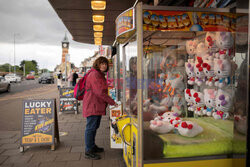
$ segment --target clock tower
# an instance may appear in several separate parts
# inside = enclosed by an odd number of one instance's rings
[[[65,36],[62,41],[62,63],[61,61],[62,64],[65,63],[66,54],[68,54],[69,44],[68,38],[65,32]]]

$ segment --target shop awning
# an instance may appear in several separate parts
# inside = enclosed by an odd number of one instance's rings
[[[136,0],[106,0],[106,9],[101,11],[91,9],[91,0],[48,0],[66,27],[73,37],[73,40],[79,42],[91,44],[94,44],[94,32],[93,28],[94,22],[93,24],[92,18],[93,14],[100,14],[105,16],[105,20],[102,24],[104,27],[103,34],[102,45],[112,45],[115,40],[115,20],[118,15],[127,9],[133,6]]]

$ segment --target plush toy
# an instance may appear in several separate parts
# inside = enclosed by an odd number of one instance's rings
[[[180,122],[181,124],[182,120],[180,117],[176,117],[170,120],[170,124],[171,124],[173,128],[177,128],[179,125]]]
[[[206,110],[206,107],[204,101],[204,97],[203,93],[199,92],[195,92],[193,95],[194,101],[195,110],[194,112],[195,114],[200,116],[204,115],[204,110]]]
[[[155,104],[151,104],[149,107],[149,111],[153,113],[154,114],[156,114],[164,112],[168,110],[166,106],[157,105]]]
[[[185,63],[185,70],[188,77],[188,81],[187,81],[189,85],[194,85],[195,81],[195,77],[194,68],[195,63],[193,59],[188,59],[188,62]]]
[[[232,58],[233,56],[232,49],[234,42],[234,40],[231,32],[216,32],[216,44],[219,49],[219,51],[220,52],[216,53],[216,58],[217,58],[221,59],[220,58],[224,59],[224,58],[228,57]]]
[[[214,89],[204,89],[204,100],[206,107],[207,108],[203,111],[205,115],[210,116],[212,116],[212,114],[215,110],[215,99],[217,91]]]
[[[203,67],[203,71],[206,77],[206,85],[211,86],[215,85],[214,84],[214,76],[215,78],[214,69],[214,61],[212,56],[208,56],[210,57],[207,57],[207,59],[205,59],[202,65]]]
[[[167,133],[173,130],[174,128],[170,123],[166,121],[156,120],[151,120],[150,122],[150,126],[149,126],[151,130],[152,130],[158,133],[163,134]]]
[[[185,99],[187,103],[188,107],[189,112],[190,111],[194,111],[195,110],[194,101],[193,94],[196,92],[192,89],[185,89],[184,93],[185,91]]]
[[[215,80],[215,86],[219,87],[220,88],[221,88],[230,84],[231,83],[230,76],[231,78],[232,66],[231,68],[232,64],[231,62],[228,58],[220,59],[215,58],[214,60],[214,64]]]
[[[216,112],[213,113],[213,117],[216,119],[228,119],[229,117],[229,112],[231,108],[232,104],[232,96],[227,92],[221,89],[218,89],[216,96],[215,102],[215,106]]]
[[[176,67],[177,63],[176,56],[176,52],[174,51],[170,51],[170,53],[168,53],[165,49],[164,51],[162,61],[161,60],[160,67],[163,72],[164,72],[168,69],[170,69],[174,67]]]
[[[215,38],[216,40],[215,34],[211,32],[207,32],[205,38],[205,47],[207,47],[207,52],[212,53],[216,53],[218,50],[218,46],[217,48],[216,43]]]
[[[203,61],[201,57],[196,57],[195,65],[194,68],[194,72],[196,76],[195,81],[195,83],[199,86],[203,85],[202,84],[205,80],[205,75],[203,70],[203,66],[201,65],[203,65]]]
[[[203,132],[203,128],[197,124],[193,122],[189,121],[184,121],[180,123],[179,124],[177,128],[178,131],[180,135],[187,137],[194,137]]]
[[[207,49],[208,48],[204,46],[206,45],[202,42],[200,42],[197,47],[196,50],[196,56],[199,57],[205,58],[203,57],[207,56],[207,51],[208,53]]]
[[[184,100],[182,96],[182,94],[176,94],[173,98],[173,105],[171,109],[172,112],[176,113],[177,116],[178,114],[178,116],[182,114],[182,107],[184,104]]]
[[[182,91],[185,89],[185,85],[183,81],[183,76],[180,74],[176,74],[176,78],[172,80],[170,84],[171,84],[172,91],[171,89],[170,95],[172,95],[172,96],[178,93],[184,92]]]
[[[188,54],[190,57],[194,57],[196,52],[196,49],[198,44],[198,40],[194,39],[195,40],[190,40],[186,41],[186,50]]]
[[[165,107],[169,108],[173,106],[173,98],[170,96],[166,96],[168,97],[163,98],[160,103],[161,106],[165,106]]]

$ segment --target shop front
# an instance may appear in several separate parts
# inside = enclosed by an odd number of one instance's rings
[[[147,167],[174,166],[218,166],[222,167],[235,166],[246,166],[248,107],[249,81],[248,13],[233,13],[228,9],[212,9],[151,6],[146,6],[139,2],[135,7],[124,11],[116,20],[117,53],[114,59],[114,81],[116,100],[120,102],[123,116],[116,119],[117,128],[123,141],[123,157],[128,167],[136,167],[143,166]]]

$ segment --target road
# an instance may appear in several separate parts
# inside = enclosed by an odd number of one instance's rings
[[[38,84],[37,80],[26,80],[19,83],[15,83],[11,84],[11,92],[7,93],[0,93],[0,130],[7,131],[21,130],[22,112],[22,101],[25,99],[50,99],[54,98],[59,99],[58,95],[59,95],[56,84]]]

